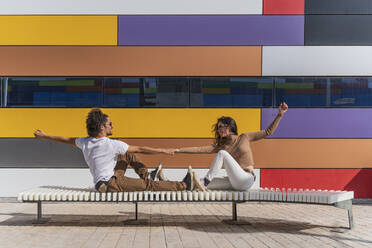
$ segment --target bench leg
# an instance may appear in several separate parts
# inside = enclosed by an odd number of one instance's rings
[[[354,224],[352,210],[352,200],[347,200],[339,202],[338,202],[334,204],[335,207],[347,210],[348,212],[349,229],[352,229],[354,226]]]
[[[139,221],[138,216],[138,202],[133,202],[135,205],[135,217],[134,219],[130,219],[123,221],[124,225],[147,225],[148,223],[149,222],[145,219],[140,219]]]
[[[349,229],[352,229],[354,227],[354,223],[353,218],[352,210],[351,207],[348,211],[349,226]]]
[[[237,221],[237,204],[238,203],[234,202],[232,204],[232,219],[233,221]]]
[[[37,201],[37,219],[31,223],[36,224],[42,224],[46,223],[49,219],[45,218],[42,218],[42,203],[41,201]]]
[[[238,221],[237,218],[237,204],[240,202],[236,201],[233,201],[232,204],[232,219],[227,220],[223,220],[224,223],[231,225],[250,225],[251,223],[244,221]],[[240,201],[243,202],[245,201]]]
[[[135,202],[135,220],[138,220],[138,202]]]

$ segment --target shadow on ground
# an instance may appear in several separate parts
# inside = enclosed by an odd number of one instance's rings
[[[256,233],[267,232],[291,234],[333,239],[339,242],[346,241],[359,242],[372,246],[372,241],[355,238],[347,237],[341,234],[336,237],[330,233],[335,230],[342,230],[339,232],[348,232],[349,230],[345,227],[340,227],[321,225],[315,225],[307,222],[255,217],[239,217],[239,221],[234,225],[228,224],[223,220],[231,220],[231,216],[221,215],[181,215],[153,214],[139,213],[141,219],[136,222],[133,212],[127,212],[119,211],[117,215],[90,215],[58,214],[44,215],[43,217],[48,218],[47,222],[43,224],[33,224],[36,218],[35,214],[11,213],[0,213],[0,217],[10,217],[0,223],[0,226],[32,226],[53,227],[58,226],[77,227],[125,227],[133,226],[160,227],[164,226],[171,227],[183,227],[194,231],[218,233],[238,233],[242,234],[247,233]],[[305,230],[320,228],[325,231],[324,234],[308,232]]]
[[[66,215],[62,214],[55,214],[43,215],[48,221],[42,224],[35,224],[36,216],[35,214],[12,213],[0,213],[0,216],[9,216],[11,217],[1,222],[0,221],[0,226],[87,226],[123,226],[127,225],[146,226],[151,226],[155,227],[160,226],[182,226],[190,229],[197,228],[200,226],[208,227],[209,226],[215,227],[228,226],[252,226],[256,228],[263,228],[267,231],[277,231],[280,229],[284,229],[287,231],[295,231],[320,227],[325,228],[335,228],[335,226],[314,225],[310,223],[298,221],[291,221],[280,219],[272,219],[253,217],[239,217],[237,222],[231,222],[231,216],[217,215],[180,215],[154,214],[139,213],[139,221],[136,221],[133,212],[127,212],[119,211],[117,215],[78,215],[70,214]]]

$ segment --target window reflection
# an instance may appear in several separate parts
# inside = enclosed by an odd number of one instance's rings
[[[42,107],[46,106],[51,107],[84,107],[97,106],[101,105],[102,97],[101,91],[102,87],[102,80],[93,78],[47,78],[11,78],[8,80],[7,97],[7,106],[25,106]]]
[[[188,79],[182,78],[105,78],[104,89],[104,106],[111,107],[189,107],[189,84]]]
[[[275,85],[276,105],[278,105],[282,102],[286,102],[289,106],[304,107],[312,107],[327,106],[327,78],[296,77],[291,77],[289,78],[275,78]]]
[[[372,106],[372,78],[330,78],[331,84],[331,88],[333,92],[331,99],[331,105],[336,107],[351,106]]]
[[[223,78],[219,77],[217,78],[199,78],[191,79],[191,93],[190,98],[192,107],[223,107],[227,106],[232,107],[268,107],[272,105],[272,96],[273,78],[241,78],[237,77],[231,78]]]
[[[372,106],[372,78],[355,78],[315,77],[291,77],[287,78],[275,78],[275,91],[276,105],[285,100],[290,106],[299,107],[331,107]]]

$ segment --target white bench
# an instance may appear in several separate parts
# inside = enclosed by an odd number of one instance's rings
[[[205,202],[209,203],[216,202],[232,202],[232,221],[237,221],[237,203],[249,202],[249,201],[272,202],[295,203],[312,204],[329,205],[348,210],[349,229],[353,228],[352,201],[354,195],[354,191],[346,191],[295,189],[279,189],[269,188],[252,189],[245,191],[188,191],[152,192],[148,191],[130,192],[100,193],[90,188],[80,188],[82,189],[54,186],[44,186],[29,190],[19,193],[18,197],[18,201],[23,202],[33,202],[37,203],[37,218],[35,223],[44,223],[46,220],[42,218],[42,202],[111,202],[115,203],[130,202],[135,204],[135,219],[138,220],[138,202]]]

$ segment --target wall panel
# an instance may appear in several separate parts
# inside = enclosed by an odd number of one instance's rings
[[[372,70],[372,46],[274,46],[263,46],[263,64],[262,69],[263,76],[372,76]]]
[[[335,108],[295,108],[289,110],[283,118],[275,133],[269,137],[274,138],[372,138],[372,109],[368,108],[349,108],[345,109]],[[262,129],[266,128],[277,114],[277,109],[262,109]]]
[[[354,191],[354,198],[372,198],[372,182],[370,179],[372,176],[372,169],[305,169],[307,170],[299,169],[261,169],[261,187],[288,188],[316,189],[343,190]]]
[[[119,45],[304,45],[304,16],[119,16]]]
[[[372,14],[372,2],[369,0],[306,0],[305,9],[305,14]]]
[[[295,15],[295,14],[299,15],[303,15],[304,13],[305,0],[263,0],[263,5],[264,3],[263,10],[263,14],[268,15]]]
[[[64,144],[45,140],[18,138],[0,138],[0,168],[87,168],[82,152],[79,148]]]
[[[108,114],[113,123],[114,127],[113,132],[115,137],[160,138],[208,138],[213,137],[211,130],[217,119],[223,115],[233,117],[240,126],[240,132],[247,131],[257,131],[260,127],[260,109],[232,108],[191,109],[173,108],[175,109],[159,108],[155,109],[133,108],[117,108],[113,109],[103,109],[103,112]],[[90,109],[74,108],[5,108],[0,109],[1,123],[3,123],[3,128],[0,132],[0,137],[7,138],[7,137],[22,138],[33,137],[33,133],[35,129],[39,128],[52,135],[76,137],[86,136],[85,123],[85,119]]]
[[[81,0],[77,1],[71,0],[66,0],[62,1],[56,0],[19,0],[15,1],[9,0],[2,0],[0,3],[0,15],[33,15],[37,14],[48,15],[62,15],[60,14],[85,15],[93,14],[96,15],[120,14],[127,15],[138,15],[149,14],[153,15],[176,14],[258,14],[262,14],[262,0],[235,0],[230,2],[223,0],[159,0],[155,1],[151,0],[138,0],[134,1],[128,0],[108,0],[104,1],[98,0]]]
[[[88,47],[80,46],[34,46],[28,47],[4,46],[0,48],[1,59],[0,62],[0,76],[212,76],[256,76],[261,75],[261,47],[251,46],[239,46],[233,47],[225,46],[203,47],[196,46],[194,47],[155,47],[147,46],[143,47],[127,46],[123,47],[99,46]]]
[[[372,45],[372,30],[369,25],[372,21],[372,15],[306,15],[305,26],[305,45]]]
[[[0,197],[17,197],[18,193],[27,190],[41,186],[68,187],[74,188],[89,187],[93,187],[93,180],[88,169],[87,168],[83,169],[13,169],[0,169],[0,186],[2,189],[0,193]]]
[[[0,16],[0,45],[117,45],[117,16]]]

